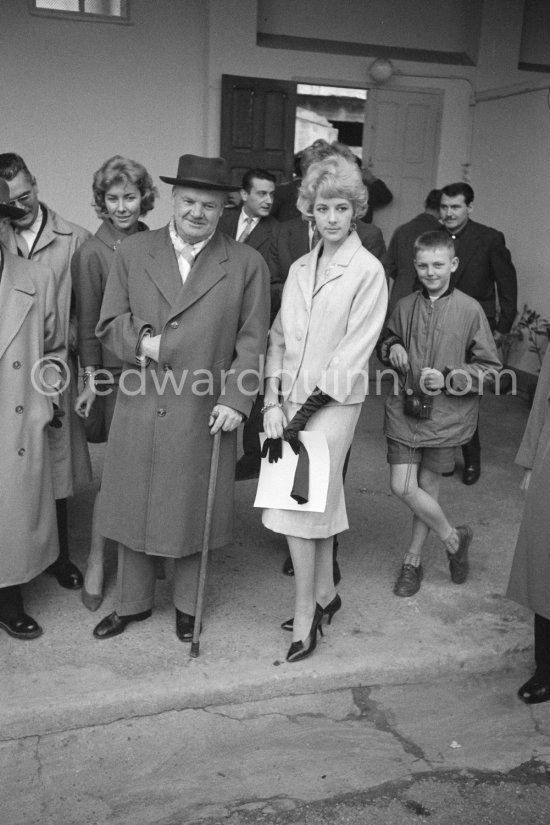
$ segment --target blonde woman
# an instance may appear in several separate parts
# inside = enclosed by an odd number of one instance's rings
[[[283,438],[297,449],[298,432],[303,429],[320,431],[326,436],[330,459],[329,485],[325,510],[321,513],[291,510],[265,509],[262,521],[267,528],[286,536],[294,568],[296,589],[294,617],[281,625],[293,632],[293,640],[286,657],[289,662],[299,661],[313,653],[324,615],[329,621],[342,604],[334,586],[332,553],[333,536],[348,528],[342,477],[343,464],[352,440],[368,385],[368,361],[382,327],[387,305],[387,288],[382,264],[363,247],[355,228],[356,220],[366,213],[368,196],[357,165],[342,157],[335,156],[311,165],[302,183],[298,200],[298,208],[319,233],[320,239],[311,251],[292,265],[283,293],[281,308],[270,332],[266,366],[264,424],[271,460],[276,459],[280,449],[279,439]]]

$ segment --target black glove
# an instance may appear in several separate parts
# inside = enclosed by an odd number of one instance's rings
[[[309,469],[310,467],[309,456],[303,443],[298,442],[299,448],[298,460],[295,472],[292,489],[290,495],[298,504],[304,504],[308,502],[309,498]]]
[[[54,403],[53,406],[53,416],[49,422],[49,426],[57,429],[62,427],[62,423],[61,418],[65,417],[65,412],[59,408],[59,406]]]
[[[266,438],[263,444],[261,455],[262,459],[268,456],[269,463],[275,463],[282,458],[283,447],[282,442],[282,438]]]
[[[315,388],[314,391],[296,413],[292,419],[283,430],[283,437],[290,445],[294,453],[298,456],[300,449],[300,443],[298,437],[298,433],[304,429],[310,417],[318,410],[332,400],[330,396]]]

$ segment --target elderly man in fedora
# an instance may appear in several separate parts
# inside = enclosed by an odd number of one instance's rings
[[[117,250],[107,283],[97,335],[124,363],[106,455],[98,506],[100,533],[118,542],[117,608],[94,628],[94,636],[102,640],[122,633],[130,623],[147,619],[152,613],[155,582],[154,555],[175,558],[174,599],[177,637],[185,643],[192,640],[199,564],[206,505],[212,434],[223,430],[210,547],[220,547],[232,541],[232,532],[236,429],[249,413],[258,390],[269,319],[269,272],[261,255],[249,245],[238,243],[217,229],[228,192],[239,187],[231,185],[225,160],[186,154],[180,157],[176,177],[160,177],[172,187],[173,215],[167,227],[126,238]]]

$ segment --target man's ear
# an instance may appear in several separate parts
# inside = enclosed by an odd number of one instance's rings
[[[458,267],[459,263],[459,258],[456,256],[454,256],[451,261],[451,273],[455,272]]]
[[[245,203],[247,202],[248,196],[249,193],[245,189],[241,188],[240,190],[240,194],[242,202]]]

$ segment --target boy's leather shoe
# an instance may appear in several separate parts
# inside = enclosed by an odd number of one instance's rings
[[[101,621],[95,628],[93,632],[94,637],[100,639],[105,639],[113,637],[122,633],[131,622],[138,621],[142,621],[148,618],[152,615],[152,610],[148,610],[140,613],[124,616],[119,616],[116,611],[110,614]]]
[[[465,582],[467,578],[469,569],[468,554],[469,547],[473,537],[473,532],[470,526],[460,526],[456,528],[459,538],[459,546],[457,552],[452,554],[447,551],[447,555],[449,559],[449,567],[452,581],[456,584],[461,584]]]
[[[401,597],[409,597],[414,595],[419,591],[423,575],[422,565],[416,566],[409,564],[403,564],[400,574],[394,586],[394,594]]]

